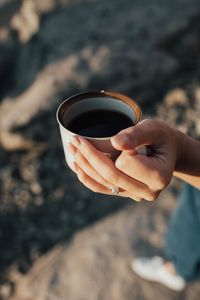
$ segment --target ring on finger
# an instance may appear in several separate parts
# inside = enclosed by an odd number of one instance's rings
[[[112,195],[116,195],[119,194],[119,187],[115,186],[116,187],[112,187],[111,190]]]

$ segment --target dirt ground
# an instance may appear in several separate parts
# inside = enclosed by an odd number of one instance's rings
[[[0,1],[0,167],[0,299],[29,300],[65,299],[74,300],[105,300],[132,299],[136,300],[170,299],[197,300],[200,287],[199,282],[192,283],[183,294],[175,294],[159,286],[143,282],[133,275],[130,269],[130,262],[133,257],[141,253],[147,255],[163,253],[163,237],[169,217],[175,206],[180,184],[175,181],[159,201],[153,204],[136,205],[128,200],[94,194],[83,187],[66,167],[55,117],[56,108],[63,99],[78,91],[101,89],[116,90],[131,96],[139,102],[142,108],[144,117],[158,117],[199,139],[200,135],[200,27],[199,23],[200,9],[198,0],[153,1],[91,0],[41,0],[13,1]]]

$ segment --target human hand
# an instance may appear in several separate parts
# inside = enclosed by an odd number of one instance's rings
[[[157,198],[161,190],[167,186],[171,180],[176,163],[177,153],[177,145],[175,131],[163,122],[156,120],[144,120],[136,125],[122,131],[111,139],[113,147],[123,152],[114,163],[109,158],[99,151],[85,139],[75,136],[72,141],[72,144],[68,146],[68,150],[75,158],[74,169],[80,181],[87,187],[93,191],[106,194],[111,194],[112,187],[119,187],[119,195],[125,197],[129,197],[137,201],[144,199],[152,201]],[[136,153],[135,148],[141,145],[147,145],[151,150],[151,155],[147,156],[141,155]]]

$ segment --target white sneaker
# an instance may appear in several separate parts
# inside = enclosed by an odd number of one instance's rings
[[[181,291],[185,288],[186,284],[186,281],[180,276],[176,274],[172,274],[166,269],[164,260],[160,257],[156,257],[150,258],[141,257],[133,260],[131,266],[134,272],[138,275],[144,279],[160,283],[164,285],[172,290],[177,291]]]

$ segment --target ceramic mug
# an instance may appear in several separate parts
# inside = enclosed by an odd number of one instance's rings
[[[105,91],[101,91],[87,92],[76,94],[70,97],[61,103],[57,110],[57,119],[59,126],[65,157],[67,163],[71,168],[71,163],[73,162],[73,158],[70,153],[67,152],[67,145],[70,141],[72,136],[77,135],[76,133],[71,131],[67,129],[67,125],[75,118],[77,118],[81,114],[91,111],[100,109],[113,111],[120,112],[124,114],[131,119],[134,125],[140,121],[142,114],[141,110],[139,106],[134,100],[129,97],[122,94],[115,92]],[[109,136],[101,138],[95,137],[91,137],[83,136],[88,140],[99,150],[106,154],[108,156],[114,161],[120,154],[121,152],[115,149],[112,145],[110,139],[112,138]],[[141,146],[136,150],[142,154],[146,154],[146,147]]]

